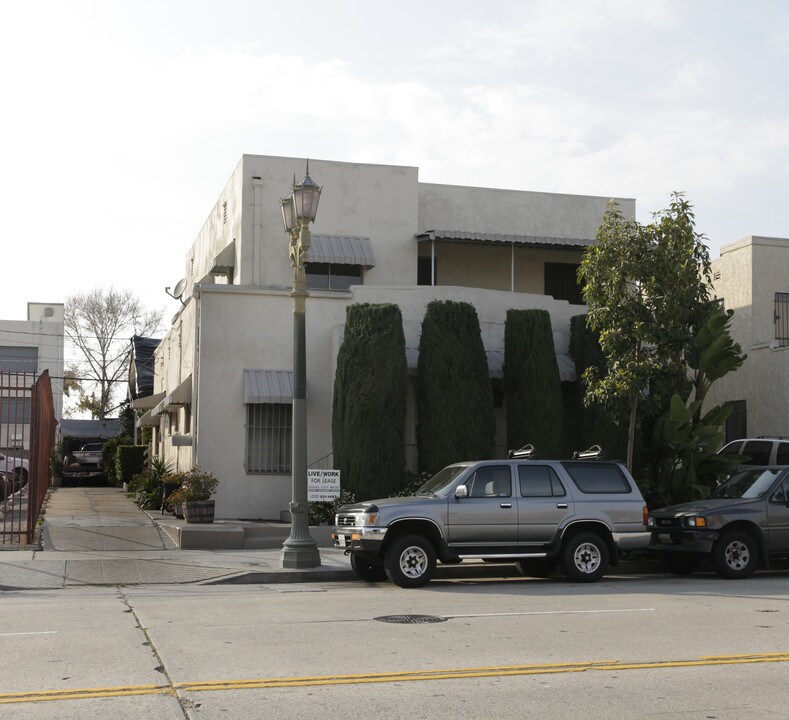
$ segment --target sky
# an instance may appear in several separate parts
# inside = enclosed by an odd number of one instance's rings
[[[245,0],[42,1],[0,3],[0,197],[2,201],[0,319],[24,321],[28,302],[65,302],[70,295],[99,287],[132,290],[148,308],[174,313],[180,305],[163,292],[184,275],[186,253],[243,153],[419,167],[421,182],[634,198],[641,223],[669,204],[672,191],[683,191],[696,210],[697,230],[706,235],[713,260],[723,246],[749,235],[789,237],[789,4],[781,1],[677,0],[498,0],[400,0],[396,3]]]

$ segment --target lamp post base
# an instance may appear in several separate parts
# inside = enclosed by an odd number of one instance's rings
[[[289,539],[283,543],[282,552],[280,558],[280,567],[292,569],[302,569],[318,567],[321,565],[320,554],[316,543],[313,539],[305,540],[298,540],[292,541]]]

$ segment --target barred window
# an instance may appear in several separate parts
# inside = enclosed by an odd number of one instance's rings
[[[775,338],[779,347],[784,347],[789,346],[789,293],[781,293],[775,293],[775,309],[774,313],[775,329]]]
[[[246,466],[247,473],[289,473],[291,469],[292,405],[288,404],[247,404],[247,415]]]

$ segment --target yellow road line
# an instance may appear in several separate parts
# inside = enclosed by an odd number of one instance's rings
[[[593,671],[608,671],[660,669],[765,663],[789,662],[789,651],[760,654],[712,656],[703,656],[694,660],[674,660],[624,663],[614,660],[566,663],[499,666],[342,675],[311,676],[177,683],[172,686],[142,685],[0,694],[0,704],[115,697],[125,696],[274,688],[297,687],[440,680],[570,673]]]

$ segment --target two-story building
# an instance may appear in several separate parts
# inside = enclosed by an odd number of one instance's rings
[[[567,361],[570,317],[584,312],[575,273],[584,248],[593,242],[609,198],[420,183],[417,168],[310,160],[310,175],[323,189],[308,261],[307,339],[308,463],[311,467],[332,467],[332,387],[347,305],[351,303],[395,303],[402,310],[409,368],[414,372],[425,305],[436,298],[470,302],[477,309],[492,376],[501,375],[507,309],[544,308],[550,313],[562,379],[574,379],[572,363]],[[304,173],[305,159],[243,155],[187,256],[184,277],[171,291],[182,303],[168,333],[154,353],[154,394],[136,404],[149,406],[139,422],[154,427],[154,450],[182,470],[197,465],[220,478],[216,510],[218,517],[279,519],[289,504],[292,380],[292,272],[278,201]],[[414,387],[410,387],[406,442],[415,445]],[[497,443],[504,453],[506,407],[499,407]],[[625,216],[635,216],[635,200],[618,199]],[[412,446],[403,463],[413,464]]]
[[[726,440],[763,435],[789,436],[789,239],[750,236],[722,248],[719,258],[712,263],[714,293],[728,309],[734,310],[731,328],[731,335],[748,357],[739,370],[724,377],[712,386],[708,399],[710,405],[726,401],[734,401],[734,411],[726,426]]]

